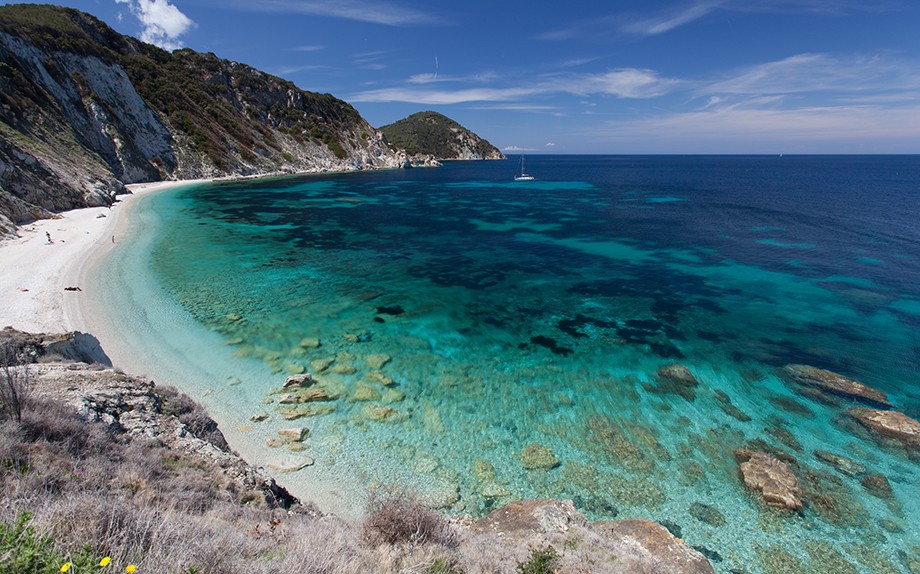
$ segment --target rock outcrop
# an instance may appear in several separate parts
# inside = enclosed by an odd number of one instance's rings
[[[803,492],[798,486],[796,477],[783,462],[764,452],[738,449],[735,454],[740,463],[740,474],[745,485],[752,490],[759,493],[766,504],[788,510],[801,510],[803,506],[802,500]]]
[[[806,365],[790,364],[781,369],[780,375],[785,379],[800,385],[816,388],[823,392],[861,402],[879,408],[894,408],[884,392],[847,378],[834,372]]]
[[[380,132],[369,125],[352,106],[332,96],[299,90],[294,84],[245,65],[185,49],[171,53],[120,34],[93,16],[71,9],[42,5],[0,6],[0,228],[72,208],[106,205],[129,183],[181,179],[399,167],[399,158]]]
[[[871,433],[880,438],[893,440],[909,450],[920,451],[920,422],[898,411],[876,410],[857,407],[853,407],[847,412]]]
[[[471,527],[473,531],[491,534],[506,543],[516,547],[529,546],[535,548],[556,540],[577,539],[600,556],[604,572],[639,574],[707,574],[715,571],[704,556],[672,534],[664,527],[652,521],[635,519],[589,523],[575,508],[570,500],[528,499],[511,503],[474,522]]]

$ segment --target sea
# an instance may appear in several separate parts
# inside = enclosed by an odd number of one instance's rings
[[[281,177],[197,184],[140,197],[129,235],[120,239],[103,272],[108,312],[133,326],[125,336],[157,358],[155,372],[205,404],[244,455],[273,469],[311,465],[274,475],[301,497],[355,517],[368,490],[397,484],[448,514],[479,516],[524,497],[569,499],[591,520],[638,518],[654,519],[709,558],[717,572],[920,572],[920,456],[867,434],[846,412],[859,404],[842,397],[819,396],[782,376],[784,365],[801,364],[828,369],[885,392],[897,410],[920,419],[920,156],[667,156],[531,155],[526,162],[536,181],[515,182],[519,160],[447,162],[440,168]],[[804,509],[795,513],[767,507],[741,480],[736,450],[765,450],[788,462],[803,492]],[[287,376],[312,373],[318,400],[290,405],[281,389]],[[698,386],[669,385],[658,370],[675,364],[687,366]],[[279,440],[278,429],[307,427],[308,437],[298,444]],[[884,475],[891,492],[866,488],[866,475]],[[828,452],[856,464],[832,464]]]

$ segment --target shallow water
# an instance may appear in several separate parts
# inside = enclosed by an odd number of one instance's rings
[[[590,518],[645,517],[660,521],[708,555],[718,571],[847,571],[905,571],[920,564],[919,462],[878,444],[847,422],[845,401],[830,406],[804,396],[777,376],[777,367],[796,362],[831,369],[885,391],[899,410],[920,417],[920,226],[920,161],[915,157],[666,157],[546,156],[528,159],[537,182],[512,182],[515,161],[454,163],[440,168],[199,185],[146,198],[140,213],[143,231],[117,262],[126,283],[113,307],[135,314],[152,346],[167,347],[175,361],[193,365],[196,393],[259,446],[279,429],[300,425],[310,428],[306,451],[317,463],[297,473],[334,486],[341,505],[372,484],[404,482],[450,512],[481,514],[516,498],[535,497],[571,498]],[[789,515],[763,508],[740,482],[733,450],[759,440],[796,457],[810,497],[802,514]],[[318,403],[327,413],[287,422],[279,416],[276,390],[289,373],[310,370],[337,399]],[[888,477],[895,497],[881,500],[813,454],[817,449],[843,454]],[[688,366],[701,384],[689,393],[660,384],[654,372],[675,361]],[[551,449],[559,466],[526,470],[520,453],[533,443]],[[247,453],[271,462],[286,449],[260,446]],[[247,423],[261,409],[272,415],[267,422]],[[378,353],[392,357],[382,367],[370,365]],[[383,386],[379,372],[396,383]],[[316,359],[330,364],[321,374]]]

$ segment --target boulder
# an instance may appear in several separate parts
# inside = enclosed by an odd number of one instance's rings
[[[920,450],[920,423],[900,412],[896,411],[875,410],[858,407],[849,408],[848,413],[874,435],[895,440],[905,447],[911,450]]]
[[[803,491],[798,487],[796,477],[789,469],[786,464],[764,452],[739,449],[736,453],[737,457],[745,461],[740,464],[740,471],[744,484],[750,489],[760,493],[765,503],[772,506],[790,510],[801,510],[803,506],[802,501]]]
[[[297,428],[282,429],[278,430],[278,434],[282,439],[293,442],[301,442],[308,436],[309,430],[303,427],[295,427]]]
[[[307,387],[313,384],[313,377],[308,373],[291,375],[286,378],[282,388],[288,390],[304,387]]]
[[[550,540],[558,541],[562,538],[577,540],[594,540],[591,544],[580,546],[579,551],[587,553],[589,562],[599,567],[597,571],[615,574],[712,574],[714,571],[707,558],[673,535],[664,527],[650,520],[636,519],[589,523],[570,500],[538,499],[527,499],[514,502],[495,510],[487,516],[472,523],[469,527],[475,532],[491,534],[508,545],[518,548],[528,546],[535,548],[546,546]],[[561,565],[560,571],[584,571],[584,562],[570,562]]]
[[[884,392],[847,378],[834,372],[806,365],[791,364],[784,367],[780,373],[783,378],[803,386],[818,388],[823,392],[862,402],[871,406],[883,408],[894,408]]]
[[[531,443],[523,449],[520,455],[521,462],[525,469],[550,469],[560,465],[560,461],[550,449],[536,443]]]
[[[705,556],[672,534],[663,526],[650,520],[638,519],[628,519],[615,521],[602,521],[593,523],[591,527],[596,533],[612,541],[617,571],[633,574],[713,574],[714,570]]]
[[[473,531],[492,533],[505,540],[516,542],[524,542],[536,536],[552,533],[563,533],[577,525],[584,526],[587,522],[586,518],[578,512],[571,500],[537,499],[527,499],[513,502],[492,512],[487,516],[474,522],[472,526]]]

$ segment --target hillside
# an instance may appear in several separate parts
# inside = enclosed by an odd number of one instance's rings
[[[390,143],[406,151],[410,156],[427,155],[433,156],[437,159],[454,160],[506,159],[498,148],[444,115],[431,111],[427,111],[414,114],[404,119],[380,128]]]
[[[19,222],[50,216],[50,212],[111,202],[114,194],[124,191],[124,183],[268,173],[366,169],[401,166],[405,161],[352,106],[330,95],[300,90],[292,83],[244,65],[186,49],[169,52],[118,33],[93,16],[75,10],[45,5],[0,5],[0,234]]]

